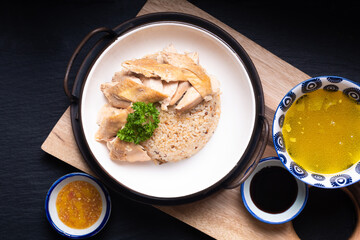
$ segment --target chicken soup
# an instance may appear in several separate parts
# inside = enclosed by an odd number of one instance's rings
[[[321,89],[306,94],[299,98],[290,108],[286,113],[282,130],[286,149],[293,160],[299,165],[305,169],[316,173],[329,174],[339,172],[347,169],[360,160],[360,105],[348,97],[340,91],[333,92]]]

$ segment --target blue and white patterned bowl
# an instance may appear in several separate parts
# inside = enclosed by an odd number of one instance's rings
[[[326,188],[339,188],[348,186],[360,180],[360,161],[359,161],[348,169],[338,173],[330,174],[319,174],[307,171],[293,161],[289,154],[287,153],[284,140],[282,134],[282,129],[285,116],[287,111],[296,100],[307,93],[315,91],[321,88],[328,91],[341,91],[358,104],[360,104],[360,85],[345,78],[334,76],[322,76],[309,79],[299,84],[289,91],[281,101],[274,115],[272,135],[275,149],[284,166],[297,178],[306,183],[317,187]]]
[[[81,239],[91,237],[98,233],[106,224],[110,216],[111,208],[111,202],[110,197],[108,192],[101,182],[95,178],[87,174],[83,173],[72,173],[64,176],[55,181],[49,190],[46,196],[45,205],[45,209],[47,218],[52,227],[60,234],[69,238],[76,239]],[[91,226],[85,229],[77,229],[71,228],[64,224],[60,219],[57,212],[56,205],[56,200],[59,192],[64,186],[73,181],[79,181],[77,180],[85,181],[93,185],[97,189],[100,194],[102,202],[102,212],[98,220]]]

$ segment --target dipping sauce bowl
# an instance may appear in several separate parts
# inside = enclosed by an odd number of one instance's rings
[[[251,175],[245,180],[240,189],[243,202],[246,208],[252,216],[263,222],[273,224],[281,224],[292,220],[302,211],[306,203],[308,196],[308,189],[307,185],[291,175],[282,164],[279,158],[275,157],[270,157],[261,160],[259,164]]]
[[[111,207],[111,201],[108,192],[101,182],[99,182],[96,178],[84,173],[72,173],[59,178],[51,187],[46,196],[45,205],[46,215],[49,222],[54,229],[60,234],[73,239],[79,239],[93,236],[99,232],[105,225],[110,217]]]

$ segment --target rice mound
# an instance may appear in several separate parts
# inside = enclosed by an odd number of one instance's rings
[[[197,106],[185,113],[179,113],[172,106],[166,111],[160,111],[159,117],[160,121],[158,128],[154,132],[151,138],[141,144],[145,149],[150,157],[156,162],[161,163],[170,162],[174,162],[188,158],[200,151],[210,139],[216,129],[220,116],[221,111],[220,106],[220,97],[218,93],[209,101],[204,101],[197,105]]]

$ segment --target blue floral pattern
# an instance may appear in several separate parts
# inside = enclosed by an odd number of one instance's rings
[[[279,107],[280,107],[281,110],[284,111],[284,112],[288,110],[295,100],[296,98],[295,92],[294,94],[291,90],[282,100]]]
[[[351,88],[344,89],[343,92],[346,95],[351,99],[358,103],[359,105],[360,103],[360,89],[351,87]]]
[[[330,182],[333,187],[339,187],[347,185],[351,183],[352,181],[352,180],[351,176],[350,176],[346,174],[340,174],[335,176],[334,176],[330,178]]]
[[[340,83],[343,79],[341,77],[331,76],[326,78],[328,79],[327,80],[332,83]]]
[[[355,170],[359,175],[360,173],[360,162],[356,165]]]
[[[279,127],[282,128],[283,126],[284,121],[285,117],[285,115],[283,114],[279,117],[278,121]]]
[[[278,154],[278,156],[282,163],[285,164],[287,163],[287,161],[286,157],[282,154]]]
[[[339,90],[339,87],[335,85],[331,84],[324,86],[324,88],[323,89],[330,92],[335,92]]]
[[[307,171],[306,171],[301,167],[294,162],[291,162],[290,167],[290,171],[299,178],[301,179],[307,177],[308,175]]]
[[[303,93],[307,93],[312,92],[318,89],[322,86],[322,83],[320,79],[318,78],[313,78],[315,79],[311,79],[302,83],[302,91]]]
[[[285,150],[285,146],[283,138],[282,132],[279,132],[275,134],[274,139],[275,148],[279,151],[284,152]]]
[[[322,175],[318,174],[311,174],[311,175],[315,180],[320,181],[324,181],[325,179],[326,178]]]

